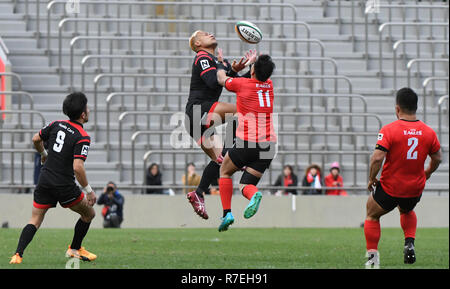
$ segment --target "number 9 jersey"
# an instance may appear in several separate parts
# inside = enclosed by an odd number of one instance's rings
[[[75,184],[75,178],[73,168],[73,163],[74,159],[82,159],[84,162],[87,158],[90,145],[90,138],[83,128],[83,125],[75,121],[64,120],[53,122],[39,131],[39,135],[43,141],[48,141],[48,157],[41,171],[39,183],[44,183],[51,186],[70,186]]]
[[[402,198],[414,198],[420,196],[425,186],[426,178],[424,169],[424,165],[428,155],[434,154],[440,150],[440,144],[434,130],[419,120],[411,121],[401,119],[384,126],[379,133],[376,148],[387,152],[385,162],[382,171],[380,181],[382,187],[385,192],[393,197]]]

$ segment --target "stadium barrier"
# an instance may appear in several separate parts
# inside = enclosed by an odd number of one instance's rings
[[[432,59],[435,59],[435,48],[434,50],[436,44],[443,44],[444,48],[443,55],[444,57],[447,52],[449,42],[442,40],[399,40],[394,43],[393,48],[393,89],[397,91],[397,51],[400,46],[404,47],[408,44],[416,44],[416,54],[420,59],[420,45],[424,44],[432,46],[431,52],[432,54]],[[433,61],[432,64],[432,75],[435,75],[435,66]],[[406,61],[406,52],[403,52],[402,58]],[[420,76],[420,66],[418,66],[418,73]]]
[[[252,219],[244,219],[243,212],[249,200],[236,194],[233,198],[233,210],[236,221],[230,229],[251,227],[262,228],[283,228],[287,227],[296,228],[302,227],[331,228],[358,228],[364,222],[367,199],[367,195],[335,196],[282,196],[264,195],[258,212]],[[210,218],[206,221],[198,217],[193,211],[184,195],[167,196],[163,195],[135,195],[127,194],[125,198],[123,228],[208,228],[217,229],[222,212],[220,196],[210,195],[205,196],[208,213]],[[29,220],[32,203],[32,194],[0,194],[0,222],[8,222],[10,228],[22,228]],[[424,227],[449,227],[449,222],[448,214],[449,206],[448,196],[442,197],[424,195],[415,210],[418,216],[418,232]],[[72,228],[78,217],[73,211],[56,208],[48,211],[41,228]],[[398,228],[400,216],[397,209],[383,217],[382,224],[383,228],[392,227]],[[95,205],[96,217],[92,220],[91,228],[102,228],[103,219],[101,214],[102,206]]]
[[[387,22],[379,26],[378,52],[379,60],[378,59],[379,65],[379,76],[381,81],[383,78],[383,55],[382,50],[383,52],[382,46],[383,40],[383,33],[386,27],[396,26],[407,27],[418,27],[429,26],[430,28],[435,27],[448,27],[449,23],[420,22],[419,23],[415,22]],[[444,40],[448,40],[448,36],[444,33]],[[384,82],[380,81],[380,88],[383,88],[383,83]],[[420,38],[420,35],[418,31],[417,34],[418,32],[417,38]],[[407,37],[405,36],[402,38],[404,39]]]
[[[117,68],[117,66],[113,65],[114,60],[120,60],[120,66],[121,74],[125,72],[125,66],[124,62],[127,61],[140,60],[140,65],[139,72],[143,73],[146,71],[145,60],[152,60],[153,64],[153,72],[157,72],[156,60],[165,61],[164,68],[166,72],[169,70],[169,62],[174,60],[187,60],[192,61],[193,57],[191,56],[167,55],[119,55],[115,54],[109,55],[104,55],[98,54],[94,55],[86,55],[81,61],[81,90],[84,91],[85,87],[86,69],[87,63],[92,60],[97,60],[97,66],[95,71],[107,70],[108,68],[102,68],[100,64],[102,60],[109,60],[109,73],[113,73],[113,66]],[[325,62],[330,63],[333,67],[334,75],[338,75],[338,64],[335,59],[327,57],[288,57],[272,56],[272,59],[276,62],[282,62],[281,69],[281,74],[286,74],[286,63],[292,64],[294,61],[296,64],[296,74],[300,73],[301,62],[304,61],[308,62],[315,61],[321,61],[320,75],[325,75]],[[70,87],[73,91],[74,65],[71,60],[70,69]],[[315,42],[320,45],[321,51],[321,55],[324,54],[324,49],[323,44],[312,39],[304,39],[308,42]],[[242,55],[240,56],[228,56],[227,59],[240,59]],[[336,79],[334,89],[337,94],[337,81]],[[72,44],[71,46],[71,59],[73,56]],[[324,86],[322,81],[321,89],[324,90]],[[302,42],[301,38],[296,41]]]
[[[100,26],[100,23],[135,23],[141,25],[141,37],[144,37],[144,24],[155,23],[159,23],[182,24],[184,27],[189,24],[235,24],[235,20],[196,20],[174,19],[130,19],[88,18],[65,18],[59,22],[58,29],[58,69],[61,76],[62,70],[62,34],[64,26],[68,23],[74,22],[75,23],[96,23]],[[280,25],[293,25],[294,29],[294,34],[290,37],[279,38],[278,41],[281,39],[301,39],[296,30],[297,25],[302,26],[306,29],[307,35],[306,39],[310,39],[310,28],[305,22],[299,21],[267,21],[255,20],[255,24]],[[117,37],[115,38],[129,39],[130,40],[134,37],[139,37],[137,36],[129,36],[125,37]],[[310,47],[308,44],[306,56],[311,57]],[[98,29],[98,34],[94,37],[107,37],[101,35],[101,29]],[[297,51],[297,42],[294,41],[294,51]],[[244,43],[240,42],[241,51]],[[90,37],[89,34],[83,37]],[[189,31],[193,31],[191,28]],[[269,51],[273,51],[270,48]],[[229,32],[227,36],[229,36]]]
[[[447,127],[447,131],[448,133],[449,125],[449,97],[450,96],[446,95],[439,98],[438,103],[439,110],[438,119],[439,128],[438,129],[439,139],[442,140],[442,130],[443,132],[442,125],[442,113],[443,115],[442,108],[444,102],[447,102],[446,113]]]
[[[446,91],[447,94],[449,94],[449,81],[448,77],[429,77],[424,80],[422,84],[423,88],[423,98],[424,96],[423,105],[423,110],[424,122],[426,122],[427,118],[426,108],[427,106],[426,102],[427,98],[427,88],[430,83],[434,83],[436,81],[443,81],[447,82]],[[432,95],[433,99],[432,98],[433,108],[437,102],[435,100],[434,90],[432,90]]]
[[[179,2],[157,1],[92,1],[78,0],[79,8],[78,12],[82,12],[81,6],[85,7],[85,12],[88,19],[89,17],[89,13],[97,6],[104,5],[104,8],[109,15],[110,6],[116,6],[115,18],[120,19],[123,12],[123,6],[128,7],[128,12],[125,17],[132,18],[132,9],[137,7],[139,12],[142,13],[142,7],[148,6],[153,7],[170,6],[174,6],[177,11],[181,7],[187,6],[187,8],[191,11],[193,7],[199,7],[201,11],[201,15],[204,16],[205,7],[209,8],[214,7],[212,16],[213,20],[217,18],[217,7],[230,7],[232,11],[231,15],[235,15],[234,10],[235,7],[244,7],[243,12],[243,19],[248,19],[246,14],[247,10],[246,7],[249,7],[253,9],[258,8],[256,20],[259,20],[259,16],[262,15],[260,11],[262,7],[267,9],[267,15],[270,17],[273,12],[271,8],[278,8],[280,11],[280,17],[285,18],[285,10],[292,10],[292,19],[298,20],[298,13],[297,9],[293,4],[287,3],[259,3],[256,5],[253,3],[235,2],[231,5],[228,3],[195,1],[189,2]],[[50,50],[51,20],[51,13],[58,5],[66,7],[67,0],[53,0],[48,3],[47,8],[47,49]],[[67,18],[67,10],[63,9],[63,18]],[[120,23],[117,24],[118,33],[120,30]],[[77,25],[76,27],[75,33],[79,33]],[[40,21],[39,14],[35,17]],[[131,35],[131,31],[129,31],[129,35]],[[35,11],[39,13],[39,10]],[[40,26],[38,22],[37,26]]]

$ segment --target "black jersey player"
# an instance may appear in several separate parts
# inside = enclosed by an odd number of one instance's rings
[[[231,64],[225,59],[223,59],[222,51],[218,48],[218,57],[214,56],[218,44],[216,39],[213,34],[199,30],[192,34],[189,41],[190,46],[193,51],[197,53],[193,62],[189,96],[186,108],[186,120],[185,122],[186,130],[202,149],[211,159],[210,163],[205,167],[200,183],[196,190],[187,194],[187,198],[193,207],[195,212],[204,219],[208,218],[205,208],[203,194],[207,191],[209,186],[213,180],[219,178],[219,171],[223,147],[219,138],[215,137],[213,131],[213,127],[223,123],[227,114],[235,114],[237,110],[235,104],[219,102],[219,98],[221,94],[223,87],[218,84],[217,79],[217,68],[220,67],[226,70],[228,76],[236,77],[239,71],[256,60],[256,52],[251,51],[238,62]]]
[[[35,191],[31,218],[29,222],[24,228],[20,236],[16,252],[9,263],[14,264],[22,263],[23,251],[31,241],[42,223],[48,209],[56,206],[58,201],[63,208],[69,208],[80,215],[80,219],[76,223],[72,242],[66,252],[66,256],[80,259],[84,261],[91,261],[96,259],[96,255],[89,252],[81,246],[82,241],[87,233],[91,222],[95,215],[93,207],[96,201],[96,195],[88,183],[85,170],[84,163],[88,155],[90,144],[90,138],[83,128],[83,124],[89,121],[89,110],[87,106],[87,98],[83,93],[75,92],[66,97],[63,104],[63,112],[68,116],[69,120],[54,121],[35,134],[32,140],[36,149],[42,156],[43,167]],[[48,142],[48,153],[43,146],[43,141]],[[75,177],[83,188],[82,192],[75,182]]]

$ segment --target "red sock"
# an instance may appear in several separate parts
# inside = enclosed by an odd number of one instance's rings
[[[414,211],[411,211],[405,214],[400,214],[400,220],[401,226],[404,232],[405,238],[413,238],[415,239],[416,230],[417,226],[417,217]]]
[[[377,250],[379,239],[380,241],[381,232],[380,225],[379,221],[377,221],[365,220],[364,227],[364,232],[366,240],[366,245],[367,251],[373,250]]]
[[[231,202],[233,190],[232,178],[219,178],[219,188],[221,200],[223,208],[223,210],[231,210]]]
[[[243,196],[249,200],[253,197],[253,196],[258,190],[259,189],[255,186],[250,184],[247,184],[242,191]]]

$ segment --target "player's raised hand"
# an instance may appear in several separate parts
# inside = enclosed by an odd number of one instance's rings
[[[224,62],[223,51],[221,48],[218,48],[217,51],[217,57],[218,61],[224,64],[225,65],[227,64]]]
[[[245,68],[246,66],[247,59],[246,57],[242,57],[238,63],[236,60],[233,61],[232,66],[233,71],[238,72]]]
[[[246,53],[245,57],[247,58],[247,61],[245,65],[248,66],[255,63],[257,59],[258,55],[258,54],[256,50],[250,50]]]

